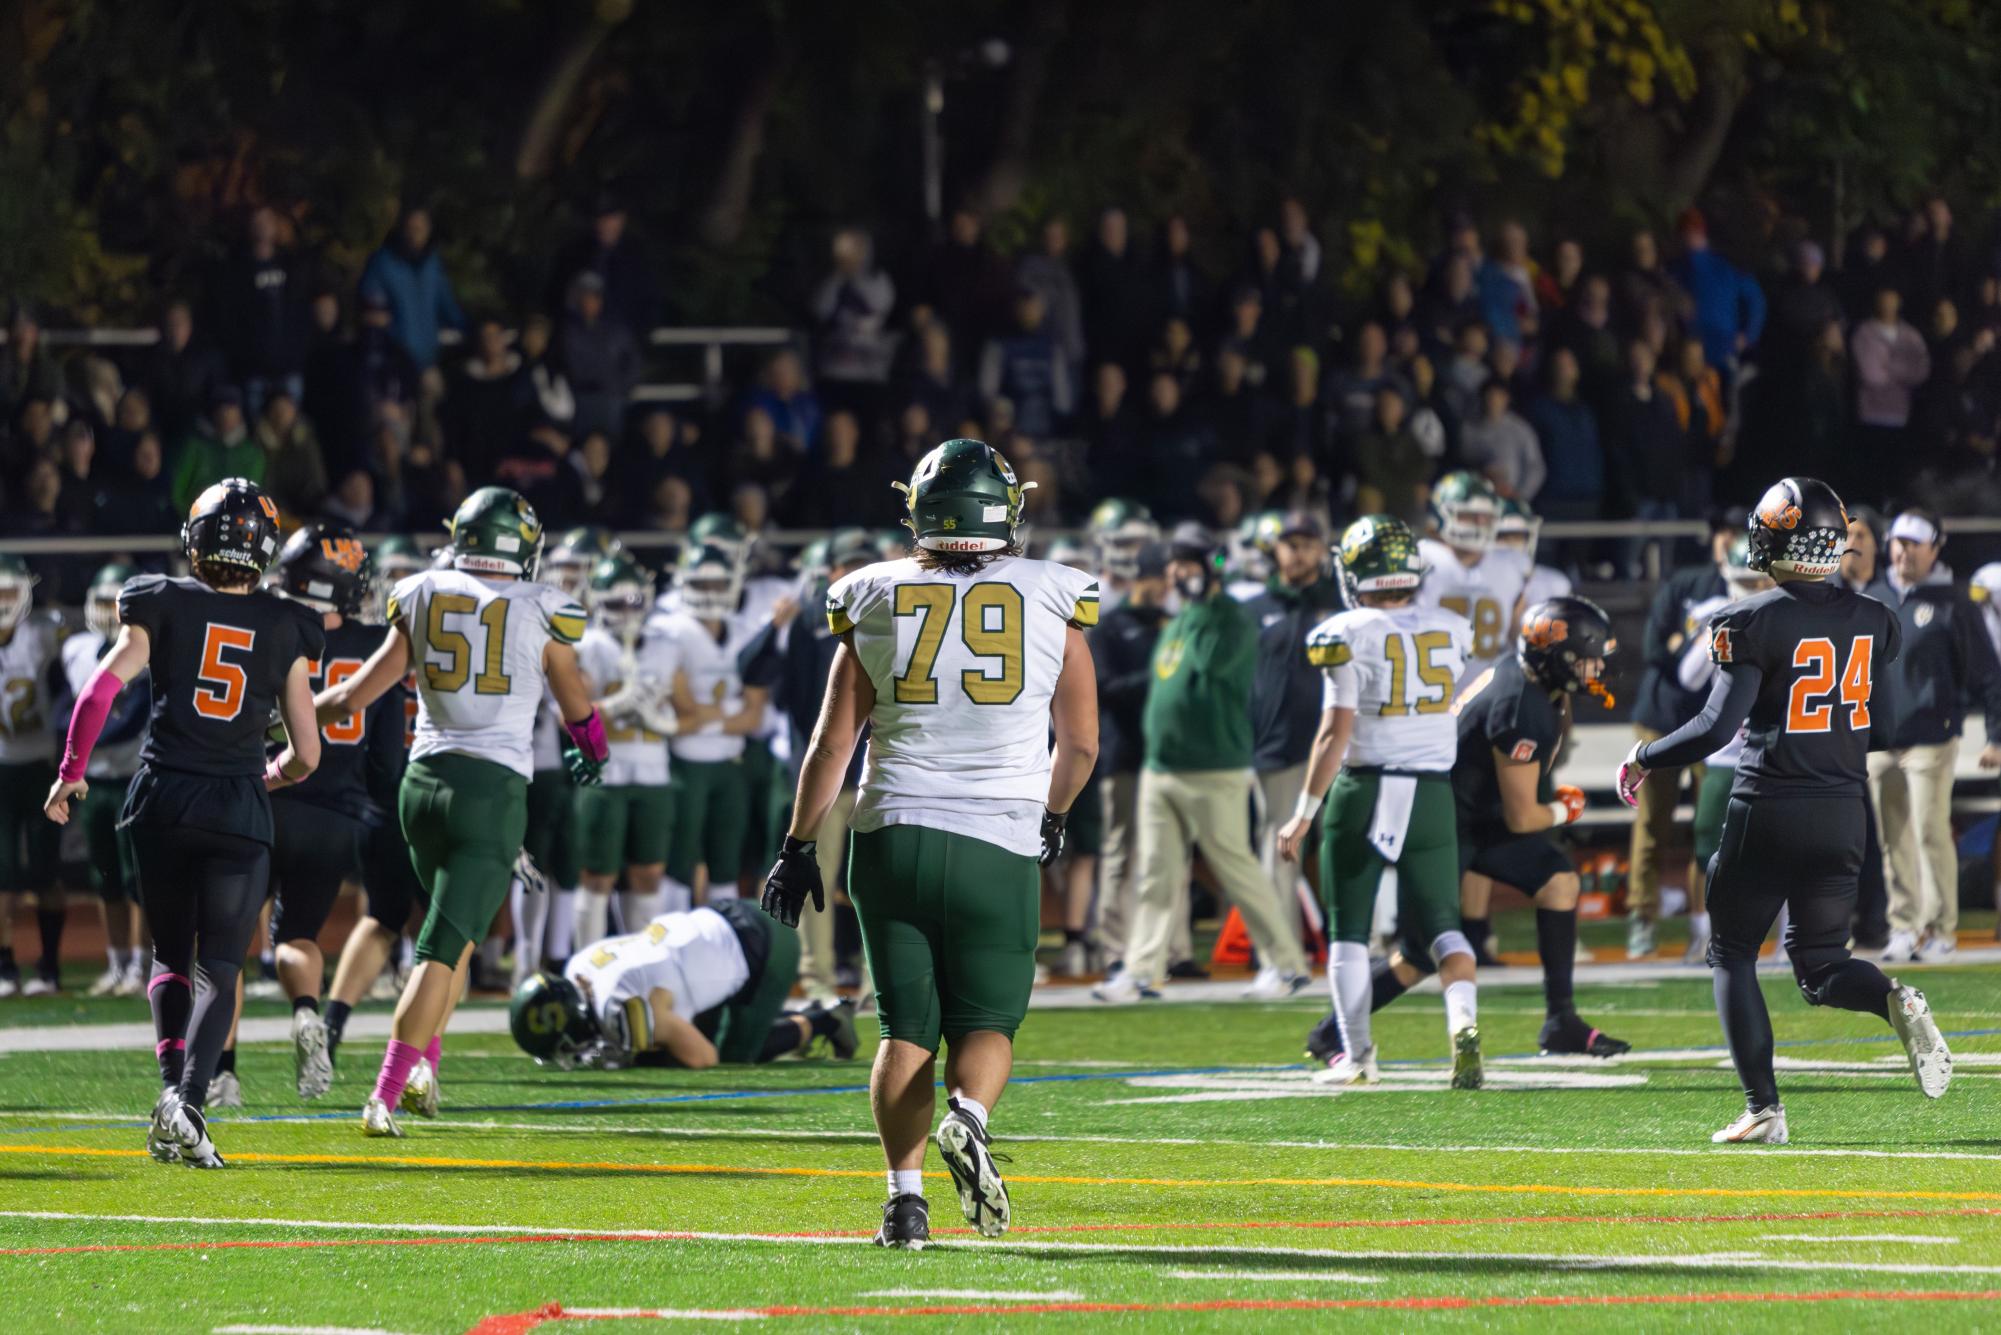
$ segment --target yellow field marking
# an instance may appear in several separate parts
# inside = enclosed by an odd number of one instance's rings
[[[1301,1178],[1271,1177],[1206,1179],[1012,1174],[1008,1180],[1018,1183],[1094,1186],[1135,1186],[1194,1189],[1270,1187],[1299,1188],[1365,1188],[1473,1194],[1736,1199],[1839,1199],[1986,1202],[2001,1201],[2001,1192],[1902,1190],[1851,1188],[1754,1188],[1613,1186],[1444,1182],[1385,1178]],[[305,1165],[499,1169],[558,1172],[593,1171],[667,1175],[719,1175],[814,1178],[881,1178],[881,1171],[825,1168],[593,1161],[554,1161],[409,1155],[287,1154],[231,1151],[231,1162]],[[144,1149],[4,1144],[0,1153],[54,1157],[143,1158]]]

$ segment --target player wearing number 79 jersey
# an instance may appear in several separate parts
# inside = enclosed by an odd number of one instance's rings
[[[1893,1024],[1924,1094],[1936,1098],[1950,1081],[1951,1059],[1922,994],[1885,976],[1874,963],[1851,958],[1847,942],[1866,836],[1865,763],[1872,728],[1873,684],[1900,649],[1900,619],[1887,606],[1826,579],[1838,566],[1850,522],[1838,495],[1816,478],[1786,478],[1768,489],[1750,518],[1748,569],[1771,574],[1777,587],[1724,608],[1711,619],[1710,652],[1718,672],[1702,712],[1669,736],[1636,746],[1616,774],[1620,796],[1632,806],[1650,768],[1700,762],[1745,727],[1745,739],[1707,888],[1713,932],[1707,960],[1716,974],[1716,1000],[1748,1103],[1744,1114],[1712,1137],[1717,1142],[1785,1143],[1788,1131],[1773,1071],[1771,1024],[1755,973],[1758,952],[1782,905],[1791,910],[1786,945],[1799,987],[1809,1003],[1875,1014]]]
[[[322,724],[341,721],[391,689],[414,663],[420,707],[416,735],[399,793],[399,814],[415,868],[431,896],[412,971],[362,1127],[367,1135],[401,1135],[392,1114],[417,1063],[440,1035],[459,991],[455,976],[489,928],[508,892],[526,828],[528,781],[534,769],[532,734],[546,684],[567,724],[571,773],[580,782],[595,782],[609,751],[573,648],[585,631],[585,613],[561,590],[532,581],[543,540],[541,523],[523,497],[505,488],[486,487],[466,498],[451,522],[453,568],[413,574],[396,585],[386,603],[391,632],[358,673],[318,694],[316,705]]]

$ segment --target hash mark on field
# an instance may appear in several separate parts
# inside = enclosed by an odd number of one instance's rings
[[[1888,1233],[1862,1234],[1785,1234],[1762,1234],[1761,1241],[1783,1241],[1828,1244],[1856,1242],[1868,1242],[1939,1246],[1956,1244],[1961,1240],[1955,1236]]]

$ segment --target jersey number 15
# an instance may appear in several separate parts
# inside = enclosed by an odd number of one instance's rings
[[[1837,678],[1837,648],[1828,638],[1810,638],[1796,643],[1791,665],[1805,673],[1794,680],[1789,697],[1786,729],[1788,733],[1823,733],[1831,731],[1834,703],[1825,698],[1834,692]],[[1874,636],[1865,635],[1852,638],[1845,666],[1839,672],[1839,702],[1850,710],[1849,725],[1853,731],[1870,727],[1871,663]]]

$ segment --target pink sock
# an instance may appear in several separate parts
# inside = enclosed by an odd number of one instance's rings
[[[423,1053],[424,1059],[430,1063],[435,1073],[441,1061],[442,1041],[441,1035],[432,1038]]]
[[[423,1054],[420,1049],[392,1038],[388,1044],[375,1087],[374,1096],[392,1110],[397,1107],[411,1071]]]

